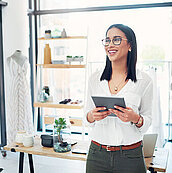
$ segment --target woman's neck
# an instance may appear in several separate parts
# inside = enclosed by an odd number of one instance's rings
[[[126,63],[118,62],[120,63],[112,62],[112,76],[115,76],[119,74],[123,74],[127,72],[127,64]]]

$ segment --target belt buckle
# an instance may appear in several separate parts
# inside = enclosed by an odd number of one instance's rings
[[[107,151],[111,151],[110,148],[111,147],[107,145],[106,148]]]

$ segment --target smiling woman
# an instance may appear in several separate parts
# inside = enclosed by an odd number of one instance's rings
[[[146,166],[145,166],[141,143],[142,143],[144,133],[147,131],[151,124],[152,119],[151,115],[152,93],[153,87],[151,78],[146,74],[138,69],[136,73],[137,49],[136,37],[133,30],[128,26],[120,24],[114,24],[107,29],[105,41],[106,61],[105,67],[103,71],[98,71],[92,74],[88,82],[88,90],[85,111],[85,120],[86,124],[92,127],[89,135],[92,141],[90,147],[87,159],[86,172],[89,173],[103,173],[105,172],[114,173],[118,172],[123,173],[146,173]],[[106,110],[106,107],[95,107],[90,96],[110,96],[114,97],[124,97],[126,102],[126,108],[118,106],[114,106],[115,109]],[[109,116],[112,113],[116,115],[115,117]],[[117,36],[121,40],[114,40]],[[136,163],[138,167],[135,167]]]

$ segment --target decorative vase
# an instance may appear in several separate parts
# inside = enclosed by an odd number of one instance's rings
[[[48,101],[48,94],[44,92],[46,91],[43,89],[42,89],[38,96],[38,101],[43,103]]]
[[[67,36],[65,29],[63,27],[63,31],[61,32],[61,36],[62,38],[66,38]]]
[[[69,128],[68,128],[61,130],[60,134],[56,132],[58,131],[56,130],[58,129],[54,128],[53,143],[54,151],[57,152],[66,152],[71,151],[71,133]]]
[[[45,44],[44,53],[44,64],[51,64],[51,47],[50,49],[49,44]]]

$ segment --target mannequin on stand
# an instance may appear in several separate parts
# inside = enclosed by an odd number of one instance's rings
[[[7,123],[7,143],[10,143],[15,141],[15,136],[16,138],[17,131],[26,131],[26,133],[32,134],[33,132],[33,117],[31,99],[30,78],[30,68],[29,59],[25,56],[24,56],[20,50],[16,50],[11,56],[7,58],[8,74],[7,75],[9,80],[5,83],[7,83],[7,92],[6,90],[7,98],[7,102],[6,106],[7,114],[6,116],[7,120],[6,125]]]
[[[21,50],[16,50],[15,52],[11,57],[11,59],[12,57],[14,61],[15,60],[17,64],[19,64],[20,66],[24,66],[23,65],[27,59],[28,58],[23,55],[22,54]],[[9,58],[10,58],[10,57],[9,57]]]

